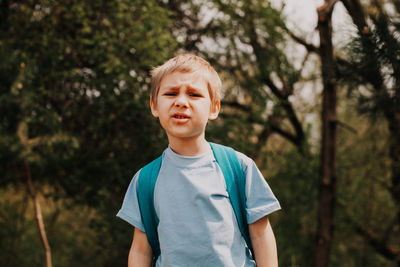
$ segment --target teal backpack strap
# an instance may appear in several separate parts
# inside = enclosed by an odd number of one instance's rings
[[[227,190],[238,224],[240,230],[250,250],[252,250],[252,247],[246,215],[246,206],[245,183],[245,176],[242,169],[241,165],[235,151],[232,148],[213,143],[210,143],[212,149],[217,162],[221,169],[224,176],[226,182]]]
[[[137,194],[141,216],[142,221],[144,225],[146,235],[153,252],[153,260],[155,261],[160,254],[159,240],[158,237],[157,228],[159,221],[154,206],[154,189],[161,165],[162,161],[162,155],[142,168],[139,174],[138,183],[138,187]]]

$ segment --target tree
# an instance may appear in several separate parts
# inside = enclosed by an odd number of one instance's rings
[[[400,218],[400,79],[400,64],[399,59],[400,43],[398,37],[400,32],[399,21],[400,6],[398,1],[368,1],[364,6],[357,0],[342,0],[357,29],[357,37],[347,46],[348,58],[339,61],[341,68],[341,74],[344,80],[359,89],[359,91],[352,90],[358,97],[360,101],[360,112],[371,114],[374,118],[382,116],[387,122],[389,133],[389,153],[391,161],[391,183],[386,187],[396,206],[393,221],[388,222],[382,236],[378,234],[362,223],[354,222],[355,228],[376,251],[388,259],[395,261],[400,267],[400,249],[395,240],[389,237],[399,236]],[[348,79],[351,74],[352,79]]]
[[[226,94],[223,104],[229,107],[221,113],[231,133],[236,124],[232,118],[239,118],[240,130],[232,134],[230,138],[238,140],[243,133],[249,144],[249,136],[256,138],[255,146],[247,147],[256,158],[263,151],[260,143],[265,144],[273,132],[277,133],[292,143],[305,155],[309,154],[306,137],[294,104],[289,99],[293,96],[296,83],[302,82],[302,69],[309,53],[317,53],[321,62],[321,71],[324,90],[322,118],[322,134],[320,176],[320,190],[318,224],[313,262],[315,266],[324,266],[328,264],[332,241],[336,190],[336,74],[332,41],[331,14],[336,1],[328,1],[318,10],[319,20],[320,46],[316,47],[307,43],[290,32],[286,27],[280,12],[265,1],[210,1],[206,7],[195,5],[183,5],[178,1],[168,1],[169,8],[177,10],[183,23],[176,25],[184,32],[186,48],[205,54],[229,79],[235,82],[230,89],[240,93]],[[300,68],[295,68],[282,48],[287,42],[288,35],[305,47],[307,52]],[[197,17],[203,8],[221,15],[205,23]],[[201,46],[205,38],[213,43],[218,49]],[[249,126],[243,128],[243,120]],[[273,106],[270,111],[267,106]],[[258,149],[260,153],[253,153]],[[248,133],[245,129],[251,129]]]
[[[332,25],[331,18],[333,9],[336,1],[325,1],[323,5],[318,10],[318,28],[320,39],[319,55],[321,62],[321,69],[323,85],[322,124],[322,137],[321,150],[319,198],[318,219],[315,248],[313,256],[313,266],[317,267],[328,266],[333,236],[334,215],[336,202],[336,163],[337,141],[337,101],[336,82],[337,78],[334,59],[334,54],[332,40]]]
[[[113,215],[122,200],[123,194],[121,188],[125,188],[133,171],[155,155],[163,143],[159,127],[148,111],[148,72],[150,67],[160,64],[175,51],[175,39],[169,32],[171,13],[161,8],[153,1],[66,1],[39,1],[1,1],[0,38],[0,111],[2,115],[0,122],[0,166],[2,174],[0,185],[23,182],[28,178],[23,166],[28,166],[34,185],[48,184],[59,189],[57,197],[65,195],[101,209],[104,219]],[[108,221],[103,227],[109,229],[98,233],[100,238],[104,235],[116,235],[115,227],[111,227],[114,221]],[[116,263],[114,255],[108,253],[107,261]]]
[[[222,104],[223,110],[221,114],[222,122],[214,124],[211,130],[216,138],[223,142],[232,142],[227,140],[237,140],[238,148],[254,157],[261,156],[264,145],[273,133],[277,133],[294,145],[305,154],[309,152],[302,123],[290,99],[293,95],[296,83],[300,81],[301,73],[301,68],[295,68],[285,54],[282,48],[285,44],[285,26],[281,14],[266,1],[208,1],[199,3],[175,0],[170,1],[159,1],[162,6],[175,11],[174,22],[175,33],[182,40],[181,44],[184,49],[204,56],[218,69],[225,82],[224,100]],[[206,20],[201,15],[207,12],[216,15]],[[221,127],[223,134],[219,134]]]
[[[318,24],[317,28],[320,42],[318,47],[312,45],[288,30],[289,35],[298,43],[303,46],[310,53],[317,53],[321,64],[321,76],[323,88],[323,94],[321,120],[322,121],[321,134],[320,158],[319,185],[318,210],[317,219],[318,223],[316,232],[314,249],[312,263],[313,266],[328,266],[330,261],[330,257],[334,231],[335,212],[336,200],[337,196],[336,192],[337,176],[337,127],[338,123],[337,112],[337,82],[338,76],[336,68],[335,53],[332,41],[332,12],[337,1],[324,1],[323,5],[317,9],[318,17]]]

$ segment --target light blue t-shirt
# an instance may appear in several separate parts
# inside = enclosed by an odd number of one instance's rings
[[[225,180],[211,150],[203,155],[193,157],[181,156],[177,154],[168,147],[162,155],[162,163],[154,191],[154,203],[156,212],[159,219],[158,231],[161,253],[155,266],[171,266],[175,267],[198,266],[256,266],[253,258],[239,229],[235,215],[226,190]],[[260,172],[252,160],[240,152],[236,152],[246,177],[246,202],[247,220],[249,224],[279,209],[280,205]],[[145,231],[141,218],[136,192],[139,171],[134,176],[127,190],[122,207],[117,216],[128,222],[142,231]]]

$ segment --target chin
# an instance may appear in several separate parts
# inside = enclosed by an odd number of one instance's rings
[[[168,136],[170,136],[174,138],[185,139],[191,139],[196,138],[200,136],[201,136],[201,134],[197,134],[183,133],[169,133]]]

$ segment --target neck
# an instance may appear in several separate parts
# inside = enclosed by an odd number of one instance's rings
[[[197,156],[205,153],[211,149],[210,145],[209,144],[205,139],[204,135],[201,136],[193,138],[182,138],[168,137],[169,141],[169,144],[172,150],[176,153],[183,156]]]

